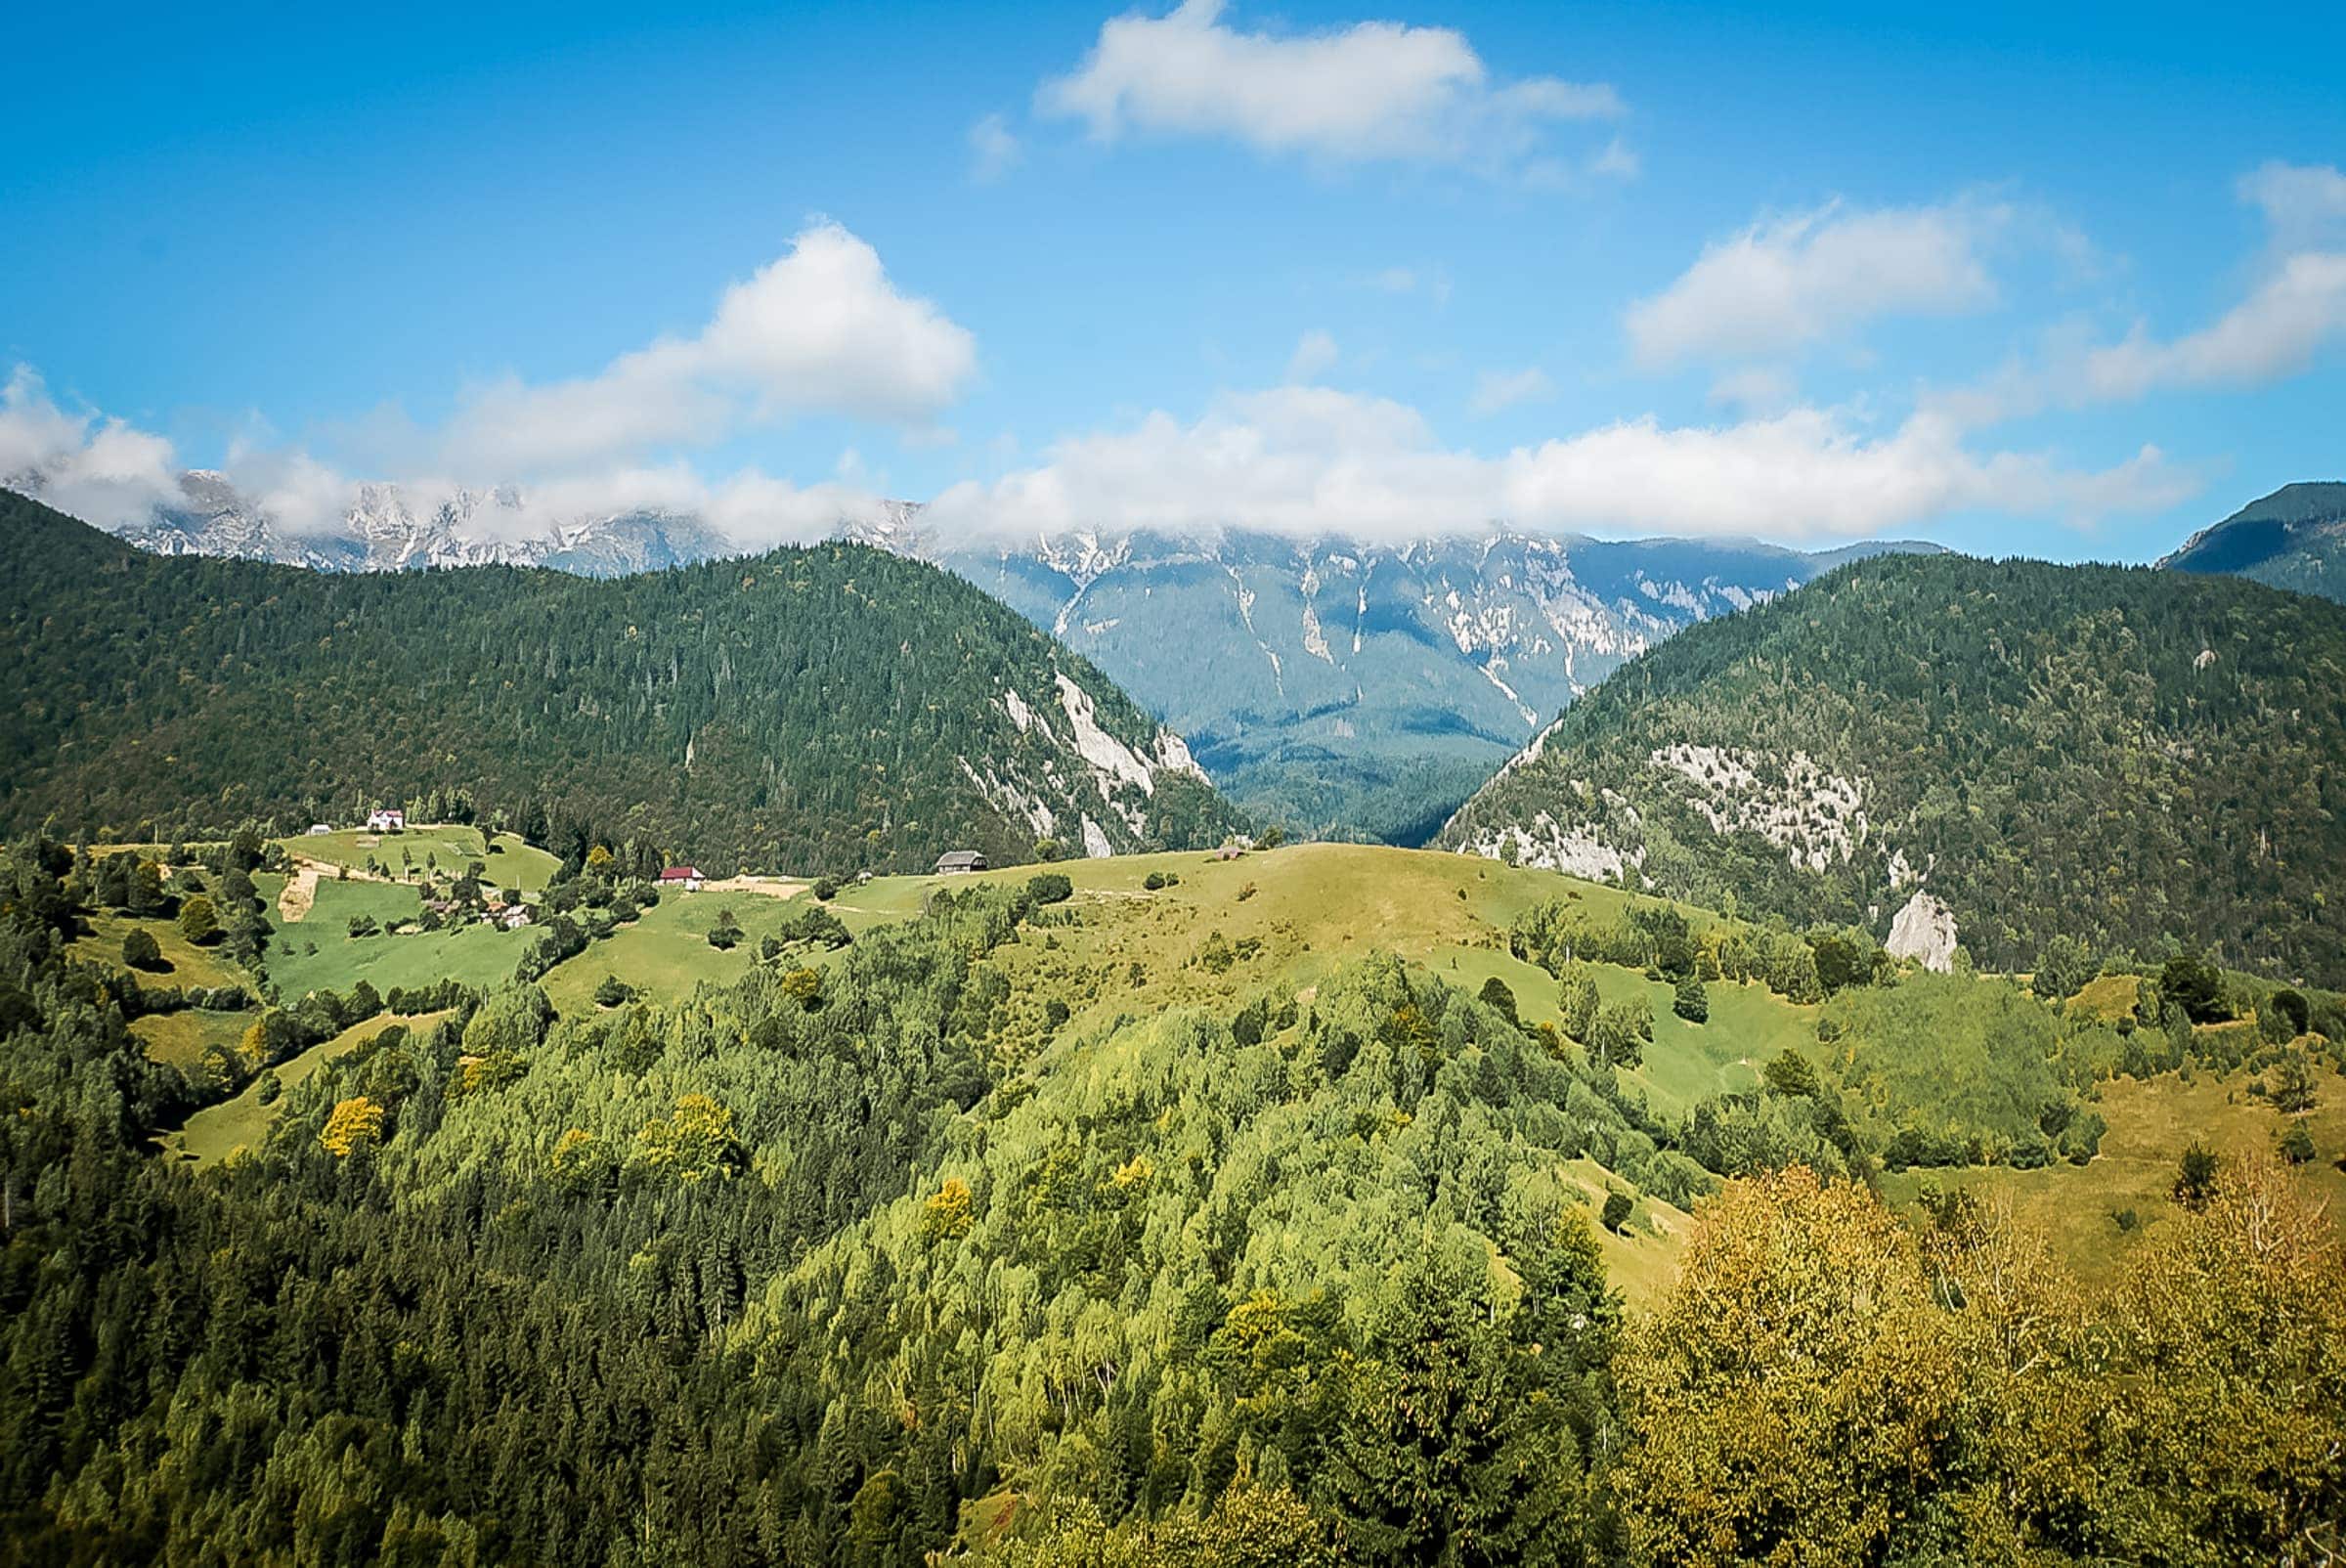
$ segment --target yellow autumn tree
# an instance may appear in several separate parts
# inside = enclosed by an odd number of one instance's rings
[[[341,1100],[335,1105],[320,1137],[320,1144],[336,1157],[347,1157],[358,1146],[381,1143],[387,1110],[363,1096]]]
[[[696,1182],[712,1176],[730,1177],[739,1168],[743,1151],[733,1132],[733,1111],[706,1095],[696,1093],[680,1097],[671,1117],[646,1124],[636,1135],[637,1160],[647,1168],[686,1183]]]
[[[944,1240],[956,1240],[968,1234],[974,1225],[974,1200],[970,1188],[960,1177],[947,1178],[938,1191],[925,1202],[922,1225],[924,1239],[932,1242]]]
[[[574,1126],[567,1129],[557,1141],[550,1159],[550,1172],[556,1182],[572,1186],[591,1186],[606,1178],[615,1168],[615,1160],[600,1139],[582,1128]]]
[[[2261,1152],[2221,1162],[2211,1200],[2199,1211],[2177,1210],[2137,1255],[2124,1291],[2121,1319],[2124,1355],[2136,1370],[2126,1407],[2132,1455],[2142,1481],[2165,1493],[2169,1506],[2142,1515],[2128,1554],[2146,1560],[2214,1552],[2205,1561],[2346,1561],[2346,1251],[2321,1201],[2303,1178]]]
[[[782,976],[781,986],[784,993],[803,1007],[811,1009],[819,999],[822,988],[822,976],[820,971],[807,967],[799,967],[789,971]]]
[[[1639,1555],[1657,1564],[1720,1565],[1759,1561],[1821,1565],[1878,1560],[1896,1524],[1938,1480],[1958,1395],[1954,1343],[1934,1320],[1918,1252],[1893,1216],[1860,1186],[1829,1184],[1803,1166],[1732,1183],[1705,1208],[1670,1296],[1631,1335],[1620,1368],[1634,1442],[1615,1480]]]

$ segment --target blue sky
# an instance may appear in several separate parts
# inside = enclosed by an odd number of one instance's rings
[[[0,470],[30,471],[94,521],[130,522],[179,466],[222,466],[294,527],[326,526],[359,479],[522,488],[547,515],[640,503],[694,506],[748,539],[797,537],[883,496],[932,501],[952,528],[1229,522],[1384,535],[1507,519],[1602,534],[1742,533],[1812,544],[1882,533],[2061,558],[2152,559],[2193,529],[2291,479],[2346,477],[2346,100],[2334,73],[2346,23],[2306,11],[2012,8],[1506,7],[1349,2],[1332,5],[699,8],[689,16],[409,6],[391,22],[287,8],[32,15],[0,191],[12,243],[0,252]]]

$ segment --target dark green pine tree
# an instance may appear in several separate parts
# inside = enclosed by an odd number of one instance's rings
[[[1585,1486],[1580,1451],[1558,1406],[1529,1371],[1534,1358],[1491,1322],[1490,1283],[1448,1257],[1430,1240],[1371,1320],[1352,1381],[1350,1408],[1332,1434],[1321,1484],[1324,1505],[1340,1520],[1347,1555],[1367,1564],[1549,1564],[1565,1561],[1579,1536],[1576,1517]]]

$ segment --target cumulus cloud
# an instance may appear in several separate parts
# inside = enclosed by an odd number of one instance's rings
[[[2270,233],[2270,247],[2258,281],[2246,296],[2212,324],[2170,340],[2159,340],[2140,323],[2117,344],[2087,350],[2065,370],[2071,395],[2094,400],[2129,400],[2162,387],[2257,384],[2303,372],[2333,340],[2346,336],[2346,174],[2333,166],[2301,166],[2270,162],[2240,179],[2240,198],[2263,211]]]
[[[822,223],[801,232],[788,252],[724,292],[711,321],[692,338],[666,338],[619,357],[594,376],[541,384],[510,378],[468,390],[445,437],[442,459],[457,470],[522,474],[638,454],[664,446],[712,444],[746,425],[815,413],[842,414],[912,425],[925,421],[951,403],[976,371],[975,338],[931,302],[898,291],[872,246],[836,224]]]
[[[1310,536],[1401,537],[1471,530],[1501,522],[1528,528],[1619,534],[1759,535],[1780,539],[1852,538],[1920,525],[1956,512],[1990,510],[2088,522],[2107,514],[2171,506],[2196,487],[2150,447],[2111,470],[2077,471],[2040,454],[1970,452],[1953,420],[1919,414],[1888,435],[1870,434],[1838,412],[1808,408],[1717,427],[1667,427],[1649,416],[1488,456],[1442,445],[1416,411],[1391,401],[1311,386],[1224,397],[1194,423],[1155,412],[1130,429],[1066,438],[1051,448],[1044,462],[986,485],[963,482],[936,499],[928,515],[940,526],[992,534],[1089,527],[1200,531],[1235,525]]]
[[[28,367],[18,366],[0,390],[0,481],[38,494],[60,509],[105,527],[119,527],[148,518],[154,506],[179,496],[178,467],[171,442],[116,419],[61,409],[51,397],[39,375]]]
[[[1313,329],[1302,334],[1287,364],[1285,377],[1289,382],[1306,382],[1315,380],[1336,365],[1340,358],[1340,348],[1332,334],[1323,329]]]
[[[1762,222],[1712,246],[1668,288],[1629,307],[1625,323],[1637,362],[1656,370],[1690,361],[1746,358],[1788,352],[1816,340],[1843,334],[1874,319],[1894,314],[1955,314],[1989,305],[1996,295],[1980,252],[2009,215],[2001,207],[1960,201],[1937,206],[1853,210],[1834,204],[1815,211]]]
[[[1129,129],[1165,134],[1226,137],[1271,154],[1293,154],[1334,163],[1391,160],[1453,164],[1495,171],[1519,167],[1540,150],[1555,123],[1617,118],[1625,109],[1613,87],[1541,76],[1498,81],[1462,34],[1452,29],[1371,21],[1302,35],[1242,30],[1224,22],[1224,0],[1188,0],[1166,17],[1130,14],[1106,22],[1090,55],[1073,73],[1046,83],[1037,94],[1038,112],[1084,121],[1094,136],[1107,141]]]
[[[1536,366],[1513,370],[1486,370],[1481,373],[1469,402],[1470,411],[1478,415],[1489,415],[1518,405],[1551,399],[1554,394],[1553,384],[1545,372]]]
[[[845,480],[803,485],[749,467],[713,480],[681,460],[663,463],[589,467],[548,476],[521,486],[485,487],[440,476],[413,476],[393,484],[350,482],[325,471],[322,476],[338,488],[340,509],[329,516],[329,532],[356,506],[376,514],[405,516],[421,522],[446,512],[460,537],[481,542],[509,543],[545,538],[584,519],[646,513],[696,520],[745,551],[822,539],[844,524],[882,517],[888,503],[864,488]],[[288,497],[248,488],[234,469],[229,478],[282,529],[299,533],[300,510],[287,510]]]
[[[369,486],[300,449],[251,437],[231,444],[223,475],[250,506],[282,532],[310,536],[340,530],[356,504],[398,505],[422,518],[452,506],[484,538],[520,538],[580,517],[647,509],[693,514],[749,544],[813,535],[877,507],[875,498],[846,485],[796,486],[751,469],[712,484],[681,462],[651,462],[665,449],[709,446],[749,426],[825,412],[903,425],[909,440],[939,435],[934,419],[975,373],[975,338],[933,304],[897,290],[871,246],[833,223],[807,227],[783,256],[723,291],[709,322],[691,337],[668,337],[617,357],[595,375],[535,384],[513,377],[465,389],[445,427],[421,431],[398,416],[367,420],[368,435],[398,494]],[[118,420],[60,410],[31,370],[19,369],[0,392],[0,478],[15,478],[62,509],[105,527],[123,528],[150,522],[156,508],[187,503],[172,444]]]
[[[999,179],[1019,162],[1022,154],[1021,146],[1000,113],[987,113],[971,126],[968,137],[973,159],[972,177],[981,183],[989,183]]]
[[[1642,161],[1639,155],[1617,135],[1589,161],[1590,173],[1606,178],[1622,181],[1635,180],[1642,171]]]
[[[836,480],[804,485],[748,467],[717,481],[705,479],[686,463],[673,464],[576,474],[529,487],[515,498],[514,526],[523,534],[540,534],[581,517],[638,511],[696,517],[745,550],[818,540],[831,535],[841,524],[877,520],[887,503],[859,485]]]

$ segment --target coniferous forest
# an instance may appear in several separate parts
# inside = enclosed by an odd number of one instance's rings
[[[1949,906],[1960,943],[1982,963],[2027,971],[2059,940],[2157,961],[2178,948],[2212,950],[2238,967],[2330,985],[2346,981],[2346,928],[2334,916],[2346,887],[2346,622],[2338,604],[2233,579],[2125,568],[1892,554],[1848,565],[1773,603],[1674,635],[1569,708],[1533,754],[1494,779],[1442,833],[1441,845],[1541,849],[1562,832],[1627,856],[1636,884],[1711,906],[1869,926],[1879,936],[1917,891]]]
[[[562,818],[609,839],[643,839],[719,874],[744,866],[839,871],[922,868],[956,847],[1007,861],[1034,858],[1038,843],[1081,854],[1086,821],[1114,849],[1212,846],[1238,820],[1199,775],[1157,766],[1157,727],[1095,669],[972,587],[936,569],[859,545],[827,545],[599,582],[551,571],[489,567],[426,573],[333,575],[240,561],[148,555],[19,495],[0,492],[0,646],[19,695],[0,733],[0,823],[117,843],[225,834],[249,818],[288,834],[316,821],[349,824],[377,805],[425,809],[440,799],[515,827]],[[1067,702],[1135,761],[1094,782]]]

